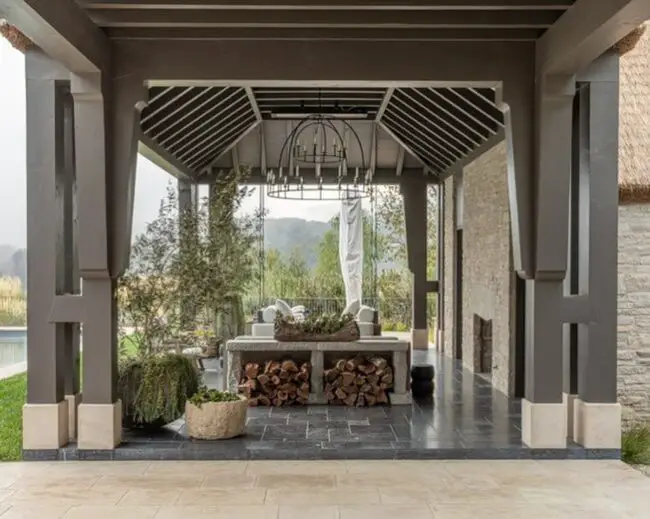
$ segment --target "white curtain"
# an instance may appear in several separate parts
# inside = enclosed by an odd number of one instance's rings
[[[350,200],[342,200],[339,230],[339,252],[341,268],[346,294],[346,305],[356,300],[362,303],[362,281],[363,259],[363,219],[361,198]]]

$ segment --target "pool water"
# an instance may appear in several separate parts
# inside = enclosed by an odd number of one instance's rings
[[[0,368],[24,362],[26,361],[26,332],[23,330],[0,329]]]

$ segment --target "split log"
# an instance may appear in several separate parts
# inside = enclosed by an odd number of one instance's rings
[[[281,406],[298,404],[303,405],[308,403],[310,391],[311,366],[309,362],[300,363],[292,359],[288,359],[281,361],[267,361],[261,365],[256,363],[248,363],[243,367],[241,380],[238,386],[238,392],[248,397],[250,406]]]
[[[387,404],[389,400],[387,392],[393,387],[393,370],[386,359],[381,357],[372,357],[356,356],[356,357],[336,360],[333,367],[324,371],[324,391],[328,402],[332,405],[341,405],[361,407]]]
[[[259,376],[260,372],[260,365],[256,363],[247,363],[244,369],[245,376],[249,379],[255,379]]]

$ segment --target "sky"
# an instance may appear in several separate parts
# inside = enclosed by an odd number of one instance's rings
[[[2,37],[0,39],[0,245],[11,245],[15,247],[26,247],[26,168],[24,56],[13,48]],[[146,223],[154,219],[161,200],[172,177],[142,156],[138,156],[134,217],[134,234],[144,230]],[[296,217],[308,220],[327,221],[338,213],[340,206],[339,202],[303,201],[285,201],[266,197],[267,218]],[[244,203],[244,211],[251,212],[258,206],[258,193]],[[203,196],[208,188],[204,188],[199,192]]]

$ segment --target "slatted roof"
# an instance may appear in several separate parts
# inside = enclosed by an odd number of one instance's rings
[[[141,122],[143,135],[161,149],[193,178],[210,173],[211,166],[233,164],[228,154],[237,145],[256,149],[240,151],[242,156],[255,158],[252,162],[257,165],[266,160],[262,168],[275,167],[283,144],[296,120],[310,114],[323,114],[348,120],[361,136],[362,157],[358,157],[351,151],[350,161],[367,166],[377,141],[366,128],[377,126],[396,146],[379,145],[391,149],[389,157],[383,150],[381,167],[395,169],[400,161],[399,148],[403,148],[415,161],[415,165],[435,176],[441,176],[489,140],[502,134],[504,123],[503,114],[496,104],[495,93],[493,89],[422,87],[379,88],[249,87],[154,87],[150,89],[148,106],[142,111]],[[262,159],[258,149],[261,145],[259,138],[248,135],[261,124],[266,148]]]
[[[431,175],[444,175],[487,143],[503,134],[503,116],[496,103],[494,90],[481,88],[378,87],[374,88],[278,86],[238,87],[234,86],[151,88],[149,105],[142,114],[143,137],[179,169],[196,178],[207,173],[215,164],[226,164],[228,153],[235,149],[241,156],[254,157],[248,148],[268,144],[264,159],[256,154],[257,163],[271,160],[290,128],[269,122],[292,113],[353,114],[366,120],[352,123],[368,135],[364,125],[369,121],[380,130],[381,146],[392,151],[381,155],[386,163],[401,164],[400,148]],[[77,0],[91,18],[112,40],[360,40],[405,41],[410,40],[535,41],[571,7],[575,0],[118,0]],[[287,55],[286,60],[310,59],[306,56]],[[350,66],[365,56],[350,56]],[[262,128],[262,139],[258,138],[255,128]],[[259,59],[264,60],[264,49],[261,45]]]

